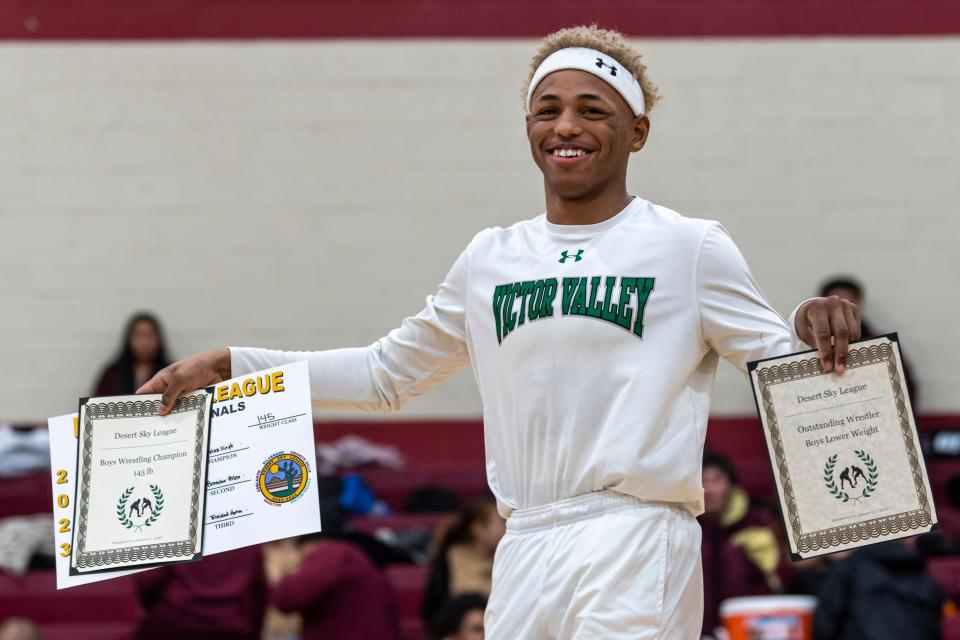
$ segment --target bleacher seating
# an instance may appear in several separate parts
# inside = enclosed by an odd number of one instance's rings
[[[426,487],[442,487],[456,493],[463,504],[490,494],[483,468],[465,468],[458,470],[449,470],[439,471],[428,469],[412,469],[394,470],[378,468],[361,471],[363,477],[377,498],[386,502],[393,512],[399,513],[404,511],[406,499],[415,490]]]
[[[35,473],[19,478],[12,478],[0,479],[0,519],[12,516],[52,512],[52,500],[51,477],[46,471],[41,473]]]
[[[127,638],[132,630],[140,611],[131,577],[122,577],[64,590],[57,591],[54,570],[36,570],[17,578],[0,573],[0,611],[4,616],[20,616],[34,621],[41,626],[48,640],[84,638],[101,638],[105,640]]]
[[[86,623],[82,624],[72,623],[61,623],[40,625],[44,640],[128,640],[131,636],[135,625],[129,621],[124,622]]]
[[[388,529],[395,532],[401,532],[412,529],[419,529],[432,531],[448,514],[435,514],[431,513],[421,514],[407,514],[402,513],[383,516],[362,516],[352,518],[350,522],[355,531],[373,536],[379,529]]]
[[[960,614],[954,614],[945,617],[943,621],[942,634],[942,640],[960,640]]]
[[[420,616],[420,611],[424,590],[428,575],[428,568],[415,565],[393,565],[386,568],[386,573],[395,593],[401,620],[401,629],[403,640],[423,640],[425,631]]]
[[[360,436],[376,444],[394,446],[408,462],[403,469],[368,468],[359,470],[377,497],[385,501],[394,512],[387,516],[351,518],[356,531],[372,534],[384,527],[399,533],[410,528],[433,529],[446,514],[411,514],[403,512],[408,494],[417,489],[430,486],[452,489],[464,502],[488,494],[485,475],[482,422],[476,420],[433,422],[319,422],[314,426],[318,442],[333,442],[346,435]],[[53,571],[34,571],[19,579],[0,574],[0,612],[5,616],[20,615],[39,622],[48,640],[117,640],[128,637],[140,612],[130,578],[120,578],[57,592]],[[742,485],[755,497],[772,501],[777,498],[758,420],[751,418],[712,418],[707,434],[707,447],[730,456],[739,471]],[[423,640],[425,634],[419,613],[428,568],[411,565],[393,565],[386,572],[396,594],[404,640]],[[37,474],[23,478],[0,481],[0,517],[49,512],[51,504],[51,486],[48,474]],[[945,535],[960,538],[960,510],[948,505],[945,496],[946,482],[960,471],[960,461],[948,458],[928,459],[928,471]],[[932,559],[929,569],[950,596],[960,603],[960,558]],[[944,617],[944,640],[960,640],[960,614]],[[921,420],[920,429],[959,424],[960,419],[954,416]]]
[[[478,420],[438,421],[414,421],[405,420],[385,422],[343,421],[316,422],[314,431],[317,442],[332,442],[349,435],[358,436],[378,444],[394,446],[405,456],[408,470],[427,469],[438,471],[481,470],[485,469],[482,421]]]
[[[960,598],[960,557],[946,557],[944,558],[932,558],[927,564],[928,570],[941,586],[948,597],[954,599]]]

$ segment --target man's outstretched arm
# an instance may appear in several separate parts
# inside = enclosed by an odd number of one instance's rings
[[[137,390],[137,394],[162,393],[162,405],[158,413],[162,415],[168,414],[177,398],[184,393],[224,381],[231,377],[231,357],[229,349],[225,347],[220,349],[200,353],[176,362],[161,370]]]
[[[811,347],[817,349],[823,370],[843,373],[849,342],[860,338],[860,313],[856,306],[838,297],[816,298],[802,302],[787,322],[772,308],[753,277],[741,253],[722,227],[716,225],[707,232],[702,243],[697,272],[697,298],[700,306],[701,324],[704,338],[720,355],[745,372],[749,361],[784,355]]]
[[[469,360],[465,338],[465,332],[468,248],[457,261],[435,295],[428,297],[425,308],[416,316],[404,320],[401,326],[368,347],[313,351],[290,351],[229,347],[201,353],[177,362],[162,370],[139,389],[138,393],[163,393],[161,415],[167,414],[181,394],[250,372],[303,360],[308,363],[312,397],[317,404],[326,408],[395,411],[407,400],[432,388],[464,366]]]

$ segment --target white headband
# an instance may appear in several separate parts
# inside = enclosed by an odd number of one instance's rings
[[[531,104],[534,91],[540,82],[549,74],[559,70],[575,69],[588,72],[600,78],[612,86],[626,101],[636,117],[645,114],[643,92],[640,85],[630,72],[614,59],[594,49],[574,47],[559,50],[550,55],[539,65],[531,81],[527,95],[527,112],[531,112]]]

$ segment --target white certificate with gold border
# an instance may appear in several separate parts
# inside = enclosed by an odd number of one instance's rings
[[[897,333],[851,343],[843,375],[822,371],[817,353],[811,351],[753,362],[748,365],[793,559],[806,558],[932,531],[938,522],[904,377]]]
[[[195,560],[201,558],[208,457],[208,441],[212,396],[211,390],[202,390],[180,397],[168,415],[159,417],[160,395],[121,396],[83,399],[80,404],[77,482],[70,573],[74,575],[147,566],[159,563]]]

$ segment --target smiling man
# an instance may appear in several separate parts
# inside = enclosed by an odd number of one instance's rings
[[[711,388],[720,356],[744,371],[748,361],[815,346],[825,369],[842,372],[849,340],[859,337],[859,313],[854,305],[835,297],[805,301],[786,322],[769,306],[736,246],[717,222],[686,217],[627,193],[626,174],[630,155],[643,149],[651,127],[647,114],[658,98],[638,54],[618,33],[581,26],[549,35],[534,58],[526,94],[527,130],[532,157],[544,175],[546,213],[506,228],[485,229],[472,240],[421,313],[369,347],[315,352],[293,352],[231,347],[200,354],[162,370],[141,392],[163,392],[166,408],[183,392],[238,375],[298,360],[309,362],[313,397],[321,406],[391,412],[471,363],[483,402],[488,480],[508,527],[496,555],[485,631],[491,640],[566,638],[690,639],[699,637],[703,605],[698,516],[704,510],[701,463]]]

